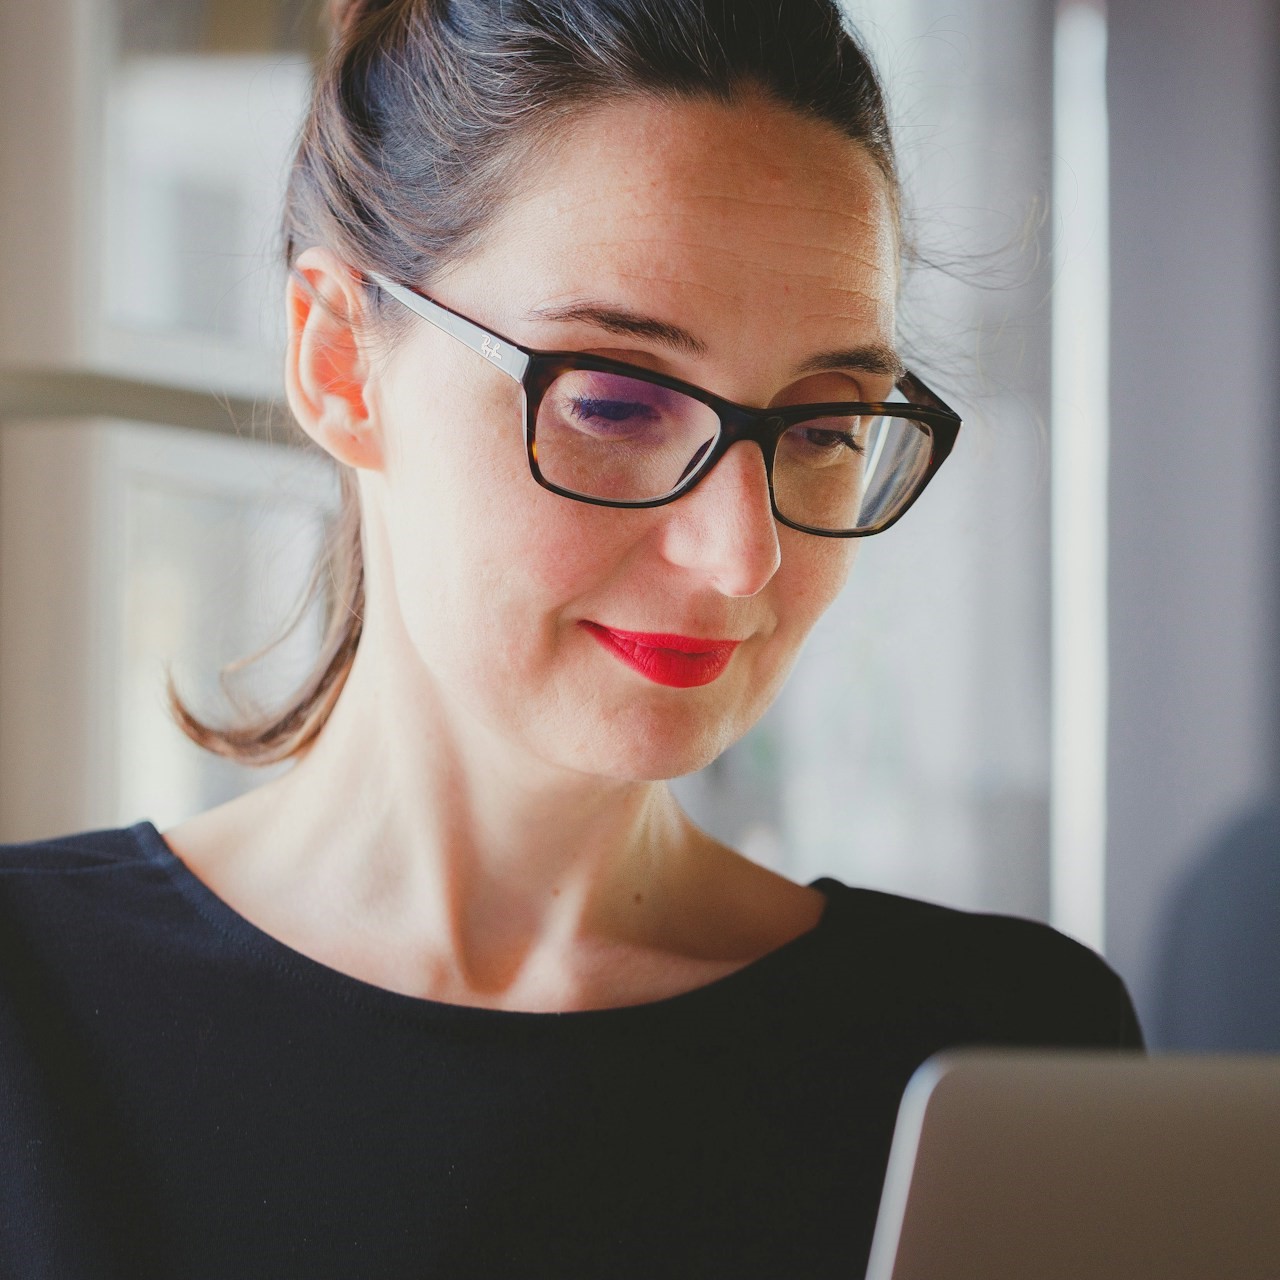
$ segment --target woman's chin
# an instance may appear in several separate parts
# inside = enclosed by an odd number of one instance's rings
[[[576,766],[584,772],[619,780],[654,781],[684,776],[704,768],[742,736],[747,726],[737,726],[727,721],[675,724],[660,717],[630,716],[599,728],[592,741],[580,745],[574,753]]]

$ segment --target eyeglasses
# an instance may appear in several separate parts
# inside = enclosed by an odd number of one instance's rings
[[[909,371],[897,378],[893,399],[880,402],[838,402],[759,409],[736,404],[692,384],[616,360],[587,354],[526,348],[411,289],[371,272],[366,277],[414,313],[457,339],[520,384],[524,395],[526,448],[531,474],[542,487],[575,501],[620,508],[650,508],[670,503],[692,490],[736,442],[753,440],[763,453],[773,514],[785,526],[822,537],[857,537],[880,533],[898,520],[919,496],[954,447],[962,420]]]

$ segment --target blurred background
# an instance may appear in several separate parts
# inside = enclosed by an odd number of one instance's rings
[[[1103,951],[1129,983],[1151,1042],[1163,1047],[1280,1049],[1280,592],[1280,453],[1275,445],[1280,347],[1280,18],[1271,0],[1150,0],[849,0],[888,85],[907,185],[915,261],[903,291],[903,339],[911,363],[967,418],[957,451],[923,501],[893,530],[864,544],[849,587],[814,633],[783,695],[752,734],[708,769],[674,784],[695,819],[761,861],[805,882],[821,875],[970,908],[1037,916]],[[284,171],[325,31],[316,0],[0,0],[0,842],[152,819],[161,829],[265,779],[195,749],[169,721],[162,692],[166,665],[200,711],[226,712],[219,668],[268,644],[292,616],[337,500],[329,464],[301,445],[280,407],[282,314],[276,227]],[[313,613],[231,685],[238,695],[270,704],[306,672],[322,620]]]

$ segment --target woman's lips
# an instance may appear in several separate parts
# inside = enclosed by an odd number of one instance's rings
[[[583,625],[601,645],[627,665],[655,683],[680,688],[700,686],[714,681],[726,668],[740,642],[666,634],[640,633],[615,630],[590,621],[584,621]]]

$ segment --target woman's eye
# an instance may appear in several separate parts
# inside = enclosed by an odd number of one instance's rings
[[[804,428],[803,435],[806,443],[818,449],[834,452],[843,446],[857,454],[865,453],[863,446],[848,432],[833,429],[815,428]]]
[[[597,429],[603,426],[624,426],[631,427],[648,424],[658,420],[652,405],[618,400],[591,398],[576,398],[571,402],[573,416],[580,422]]]

